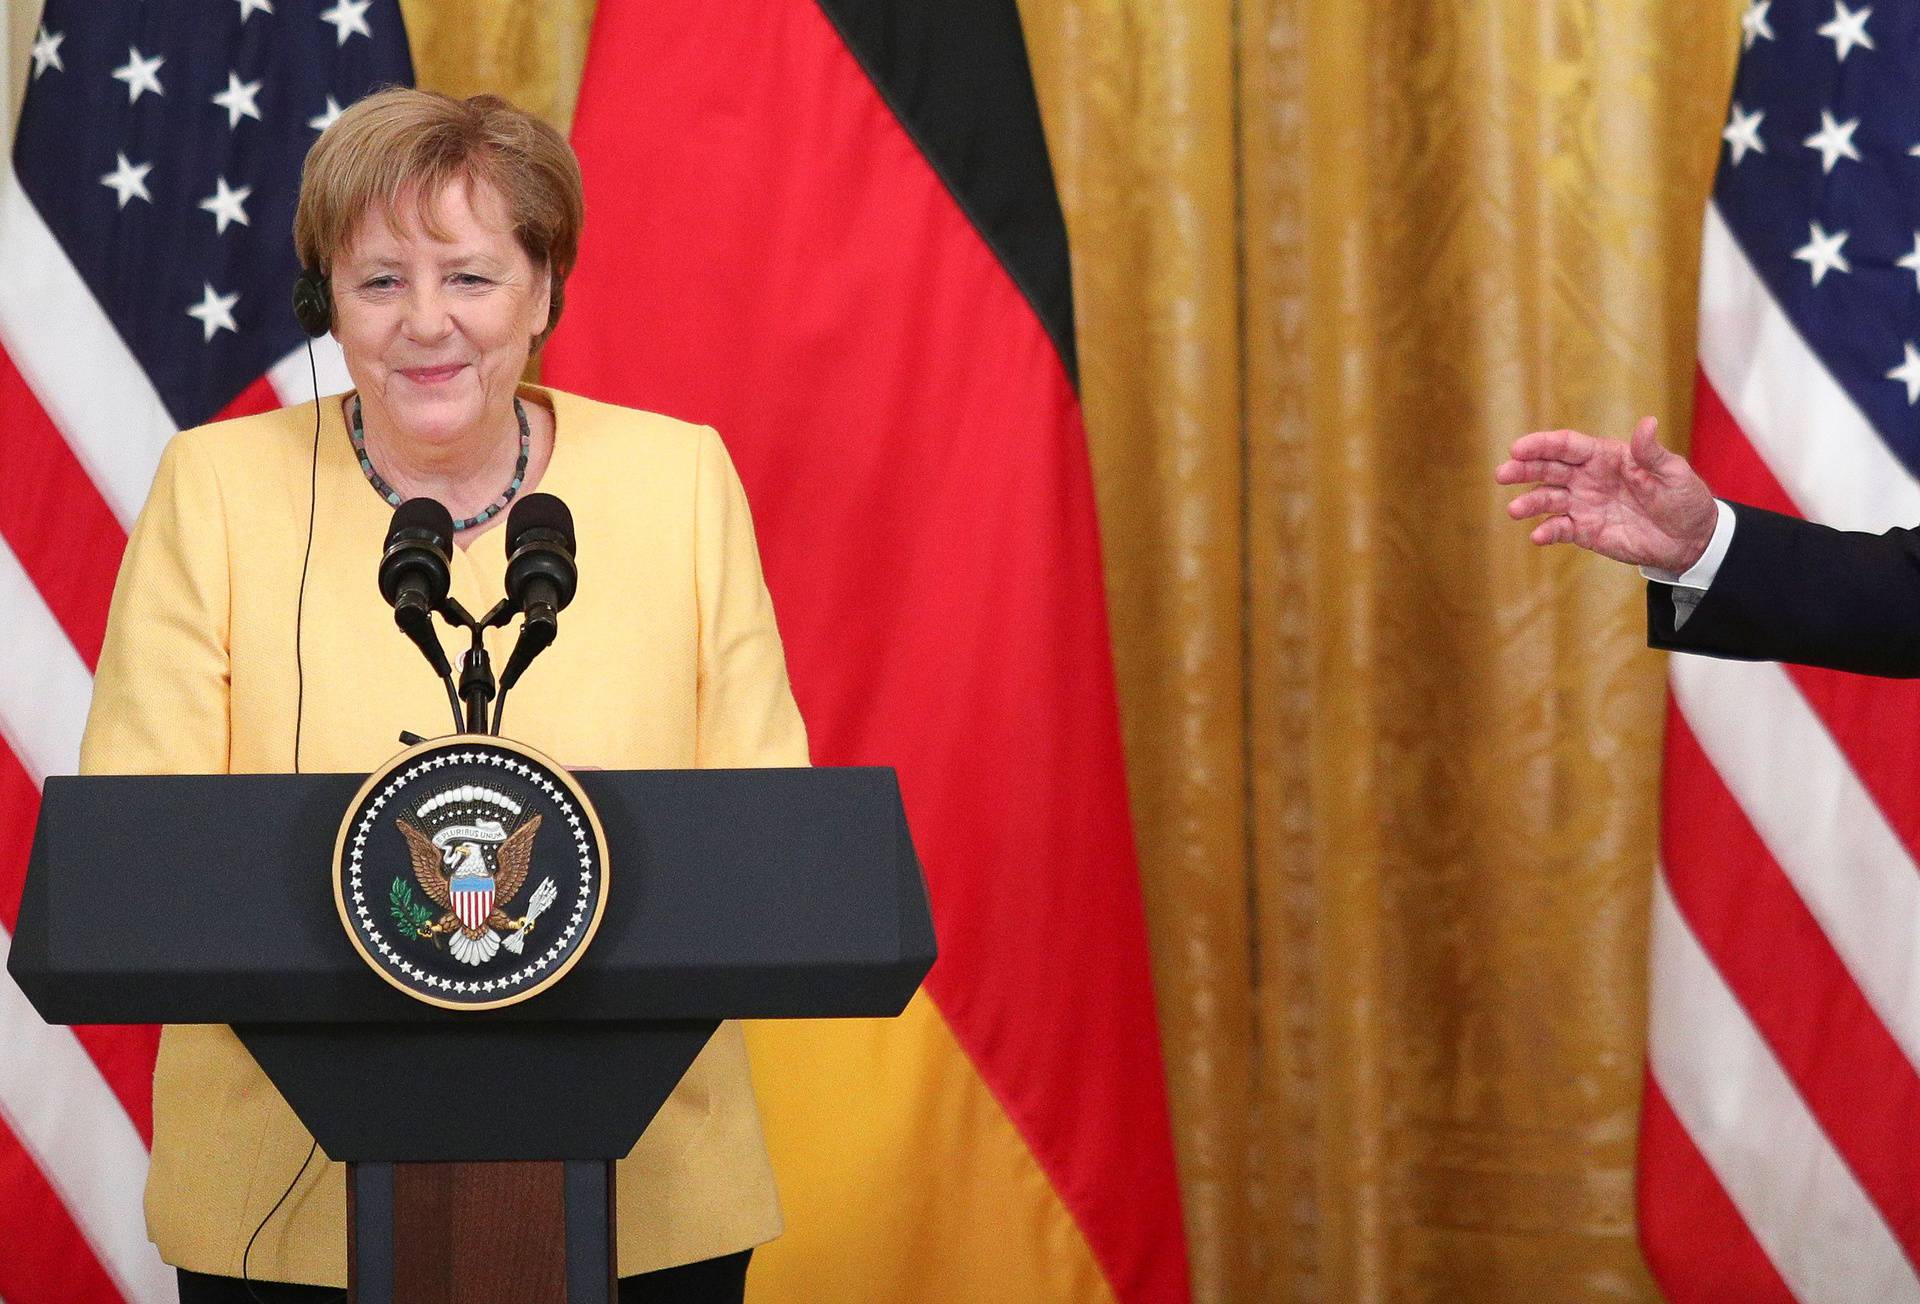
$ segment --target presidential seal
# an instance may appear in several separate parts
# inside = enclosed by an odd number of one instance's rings
[[[607,874],[604,834],[582,790],[565,770],[523,745],[490,736],[460,735],[414,746],[369,778],[345,814],[336,845],[333,882],[341,920],[354,947],[383,978],[419,1000],[450,1009],[489,1009],[522,1001],[548,987],[577,962],[596,930],[605,905]]]

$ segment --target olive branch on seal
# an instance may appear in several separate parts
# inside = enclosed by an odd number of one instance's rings
[[[402,877],[396,877],[393,881],[389,896],[391,911],[399,931],[410,940],[422,937],[425,927],[432,921],[433,912],[417,900],[410,885]]]

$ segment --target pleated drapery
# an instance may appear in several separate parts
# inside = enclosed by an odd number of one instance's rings
[[[1558,424],[1620,434],[1651,411],[1684,446],[1693,362],[1698,233],[1745,7],[1549,0],[1351,5],[1340,0],[1221,0],[1147,8],[1035,0],[1022,4],[1075,252],[1085,397],[1100,497],[1124,720],[1198,1299],[1351,1302],[1655,1299],[1632,1236],[1632,1166],[1644,1038],[1646,900],[1655,847],[1663,662],[1644,647],[1641,587],[1628,571],[1582,555],[1535,553],[1505,516],[1489,470],[1516,433]]]
[[[1099,497],[1123,718],[1197,1301],[1538,1301],[1655,1299],[1632,1237],[1632,1161],[1644,1039],[1645,919],[1655,840],[1663,662],[1644,648],[1639,584],[1623,567],[1526,546],[1489,471],[1517,432],[1561,424],[1621,435],[1647,411],[1679,442],[1688,418],[1700,214],[1718,147],[1744,0],[1379,0],[1020,0],[1074,255],[1083,392]],[[421,84],[456,93],[498,91],[567,127],[592,16],[592,0],[403,0]],[[10,0],[16,94],[39,4]]]

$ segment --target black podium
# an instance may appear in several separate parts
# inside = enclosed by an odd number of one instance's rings
[[[497,1011],[447,1011],[417,1002],[379,978],[350,946],[334,904],[328,861],[340,821],[363,775],[57,777],[48,779],[8,969],[43,1018],[54,1023],[229,1023],[330,1158],[349,1163],[349,1265],[357,1304],[478,1304],[498,1300],[606,1304],[614,1277],[612,1161],[628,1152],[723,1018],[892,1017],[904,1008],[935,957],[929,906],[892,771],[880,768],[599,772],[577,775],[605,830],[611,875],[601,927],[579,964],[549,990]],[[482,1252],[517,1272],[461,1273]],[[396,1100],[433,1101],[433,1108],[390,1108]]]

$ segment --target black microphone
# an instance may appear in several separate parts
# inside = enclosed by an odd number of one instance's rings
[[[451,515],[446,507],[434,499],[420,497],[403,502],[394,512],[377,574],[381,596],[394,608],[396,624],[408,635],[442,677],[450,680],[451,668],[432,622],[432,614],[446,602],[450,589],[450,565],[454,535]]]
[[[508,557],[506,583],[508,603],[524,615],[520,635],[501,677],[493,727],[497,734],[507,690],[516,683],[533,659],[553,643],[557,635],[557,614],[569,605],[577,588],[576,543],[571,512],[561,500],[551,494],[535,493],[517,500],[508,518],[506,541]]]
[[[576,546],[572,516],[565,504],[552,494],[534,493],[520,499],[512,508],[507,526],[506,547],[508,558],[506,578],[507,595],[515,608],[525,613],[528,624],[555,628],[557,613],[571,602],[577,585]]]

